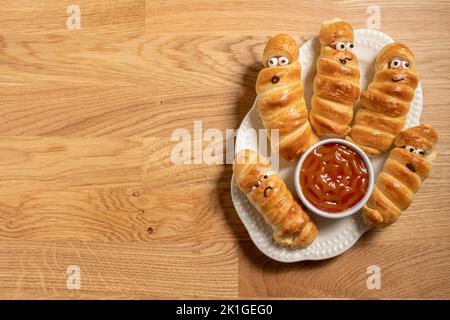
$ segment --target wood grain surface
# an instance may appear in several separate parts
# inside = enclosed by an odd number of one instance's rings
[[[20,1],[5,0],[0,7],[0,298],[96,298],[322,298],[450,298],[450,62],[450,3],[446,1],[381,0],[372,4],[365,1],[274,1],[140,0],[64,0]],[[171,132],[181,127],[193,132],[194,121],[201,120],[203,129],[235,129],[255,99],[254,87],[265,42],[271,36],[280,32],[291,33],[301,45],[319,32],[321,21],[338,16],[350,22],[356,28],[366,28],[370,5],[377,5],[381,13],[380,30],[409,45],[415,53],[424,93],[423,121],[436,127],[440,134],[439,153],[430,178],[423,184],[412,205],[391,228],[366,233],[355,246],[341,256],[326,261],[283,264],[271,260],[256,249],[234,210],[230,194],[231,167],[227,165],[188,164],[176,165],[171,160]],[[66,29],[67,7],[74,4],[81,8],[81,30]],[[370,265],[380,266],[382,283],[380,290],[369,290],[366,285]],[[67,267],[80,266],[80,289],[68,288]]]

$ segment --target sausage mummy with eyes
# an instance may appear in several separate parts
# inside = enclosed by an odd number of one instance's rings
[[[319,136],[326,136],[343,137],[350,132],[350,125],[353,118],[353,108],[360,94],[359,84],[360,78],[360,73],[357,56],[351,51],[354,47],[353,42],[354,36],[352,27],[348,23],[336,18],[332,20],[323,22],[320,34],[320,40],[321,48],[320,55],[317,60],[317,74],[314,80],[314,94],[311,101],[310,123]]]
[[[414,93],[419,81],[419,77],[415,67],[415,59],[411,50],[406,45],[396,42],[383,47],[376,60],[375,67],[375,74],[373,82],[369,85],[367,90],[363,91],[360,98],[360,107],[357,112],[350,136],[347,139],[357,144],[370,156],[376,156],[383,152],[387,151],[391,146],[397,133],[402,129],[405,123],[407,114],[410,108],[410,103],[414,97]]]
[[[298,159],[303,152],[318,140],[308,120],[308,112],[304,98],[304,88],[301,81],[301,67],[298,61],[298,55],[299,49],[297,44],[293,38],[288,35],[280,34],[270,39],[265,48],[263,56],[265,68],[260,71],[256,82],[257,102],[258,112],[270,138],[272,130],[278,130],[279,136],[279,144],[272,143],[273,151],[279,153],[281,157],[286,160],[293,160]]]
[[[281,178],[276,173],[270,173],[270,162],[265,158],[256,152],[249,150],[242,150],[236,157],[233,167],[233,171],[235,179],[240,190],[246,193],[249,200],[263,216],[267,223],[271,225],[274,231],[273,238],[279,245],[292,248],[304,247],[312,243],[317,236],[317,228],[315,224],[308,214],[304,211],[299,203],[293,196]]]
[[[395,222],[403,211],[407,209],[411,203],[413,196],[418,190],[423,180],[427,178],[436,155],[434,148],[438,138],[437,132],[429,125],[421,124],[419,126],[407,129],[399,133],[394,141],[395,147],[391,152],[381,172],[378,177],[370,199],[363,208],[363,219],[366,224],[378,227],[385,227]]]

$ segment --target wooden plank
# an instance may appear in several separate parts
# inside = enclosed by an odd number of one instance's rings
[[[450,247],[447,242],[432,243],[428,242],[414,243],[405,241],[387,245],[370,243],[363,239],[348,251],[340,256],[329,260],[304,262],[291,264],[283,264],[269,259],[248,242],[241,242],[239,254],[239,297],[251,297],[329,298],[389,298],[393,299],[418,298],[425,299],[429,298],[440,299],[449,298],[450,270],[446,267],[450,259]],[[381,273],[381,288],[369,290],[367,286],[368,273],[367,268],[373,265],[379,266]]]
[[[223,188],[218,191],[210,188],[182,188],[144,189],[132,186],[117,188],[72,188],[59,190],[39,191],[16,195],[17,199],[9,195],[0,202],[0,240],[73,240],[109,242],[114,241],[185,243],[194,241],[235,243],[235,239],[249,239],[246,232],[235,212],[229,197],[229,191]],[[14,200],[21,203],[14,206]]]
[[[30,91],[36,95],[38,87],[45,93],[54,83],[74,86],[74,95],[80,91],[87,93],[83,87],[90,86],[135,86],[150,88],[145,92],[136,90],[149,98],[155,94],[176,95],[193,88],[201,89],[205,92],[222,88],[227,92],[240,89],[252,96],[257,74],[261,67],[262,52],[267,36],[236,36],[158,35],[147,35],[127,40],[106,39],[95,37],[83,37],[67,33],[58,37],[42,36],[5,36],[0,54],[0,84],[3,91],[10,90],[12,85],[19,85],[18,92]],[[435,44],[439,39],[436,35],[424,34],[425,39],[421,41],[399,38],[409,43],[418,58],[418,66],[426,98],[447,97],[441,94],[448,89],[449,74],[441,67],[445,65],[445,52],[449,50],[449,45],[445,42],[436,47]],[[311,37],[307,35],[299,44]],[[427,70],[437,70],[430,74]],[[24,85],[32,85],[32,87],[21,87]]]
[[[86,186],[114,186],[140,183],[142,174],[142,140],[138,138],[116,138],[112,137],[94,138],[29,137],[4,137],[0,138],[0,164],[2,168],[0,172],[0,186],[3,197],[14,194],[38,190],[50,190],[54,188]]]
[[[205,174],[190,170],[186,171],[188,175],[197,175],[198,179],[188,179],[188,188],[177,171],[184,166],[169,166],[160,171],[153,167],[170,164],[170,144],[158,152],[153,152],[152,148],[161,146],[161,138],[146,138],[144,147],[141,139],[127,139],[107,137],[95,138],[5,138],[0,138],[0,164],[2,168],[0,175],[0,222],[0,239],[44,240],[123,241],[169,241],[173,243],[192,241],[223,241],[234,242],[235,237],[246,238],[246,233],[235,213],[230,198],[229,184],[231,177],[231,168],[224,170],[223,166],[203,166]],[[161,163],[161,156],[167,161]],[[153,231],[150,235],[149,228]]]
[[[112,86],[60,85],[41,85],[9,87],[0,87],[0,95],[2,99],[0,106],[0,135],[11,136],[118,136],[123,137],[138,136],[169,137],[175,129],[184,128],[193,131],[194,120],[202,120],[204,130],[211,128],[216,128],[224,131],[228,128],[238,127],[236,104],[238,99],[237,90],[228,88],[211,88],[206,93],[204,88],[194,88],[182,90],[165,90],[155,91],[151,85],[116,87]]]
[[[87,189],[83,188],[55,189],[47,191],[36,191],[15,195],[19,204],[11,207],[13,201],[11,196],[6,196],[7,202],[3,199],[0,214],[5,221],[0,225],[0,239],[7,240],[61,240],[104,241],[150,241],[151,237],[147,230],[153,225],[150,217],[150,213],[145,211],[134,203],[133,194],[137,188],[129,187],[121,188],[93,188]]]
[[[172,152],[182,158],[183,152],[177,152],[176,146],[182,142],[177,141],[173,141],[169,138],[151,139],[144,139],[143,146],[143,156],[144,160],[143,167],[143,186],[148,189],[161,187],[172,188],[188,188],[199,184],[211,186],[220,183],[222,187],[228,183],[220,180],[231,179],[231,167],[227,168],[220,164],[214,164],[208,165],[203,162],[203,152],[208,142],[202,139],[195,139],[193,129],[190,133],[190,147],[191,155],[187,159],[191,164],[186,164],[182,162],[178,163],[178,159],[172,159]],[[220,141],[223,146],[222,153],[219,160],[225,161],[225,145],[224,141]],[[195,163],[196,160],[197,152],[199,156],[199,163]]]
[[[211,36],[161,34],[157,35],[150,34],[134,37],[87,36],[77,33],[64,32],[57,35],[3,35],[0,56],[0,82],[1,86],[48,84],[60,83],[78,85],[112,85],[116,86],[133,85],[151,85],[152,89],[148,94],[195,87],[220,87],[235,88],[242,85],[254,86],[254,83],[248,83],[248,72],[254,73],[254,61],[256,53],[259,60],[267,37],[211,35]]]
[[[135,36],[143,33],[145,24],[144,20],[145,4],[145,0],[110,0],[106,1],[98,0],[82,0],[72,1],[68,0],[58,1],[49,1],[41,2],[30,0],[26,0],[18,2],[13,0],[4,0],[0,9],[0,28],[3,34],[13,35],[26,34],[48,34],[76,32],[86,35],[98,34],[109,35]],[[68,30],[66,24],[68,18],[72,14],[67,12],[68,7],[74,5],[78,6],[80,10],[80,30]]]
[[[143,148],[144,163],[143,168],[143,193],[154,199],[162,209],[152,213],[154,217],[163,223],[166,222],[168,227],[165,233],[161,232],[159,236],[175,241],[191,236],[230,241],[248,239],[248,234],[236,213],[232,203],[230,186],[232,174],[231,165],[183,164],[172,163],[171,154],[176,143],[167,138],[158,139],[144,139]],[[192,157],[197,149],[192,140]],[[226,161],[224,153],[222,159]],[[167,212],[171,213],[169,218]]]
[[[132,188],[141,184],[142,170],[142,141],[137,139],[101,138],[80,139],[82,138],[0,137],[0,195],[0,215],[2,223],[0,227],[0,239],[75,239],[120,240],[147,239],[147,224],[144,215],[139,214],[141,208],[136,207],[132,201]]]
[[[138,298],[143,297],[151,298],[228,297],[237,296],[237,257],[235,245],[228,243],[187,243],[176,245],[161,242],[148,244],[140,243],[109,243],[70,241],[0,241],[0,298],[29,298],[58,297],[71,298],[121,296]],[[67,288],[67,267],[74,264],[80,268],[80,290],[71,290]]]
[[[381,25],[382,31],[392,34],[397,32],[416,36],[417,32],[422,33],[426,31],[434,32],[444,26],[448,27],[445,23],[449,10],[448,3],[444,0],[428,2],[412,2],[405,0],[396,1],[382,0],[372,4],[355,0],[336,1],[319,1],[301,2],[293,0],[279,0],[275,5],[272,1],[266,0],[255,2],[240,0],[229,1],[211,4],[208,0],[197,0],[186,2],[182,0],[153,0],[148,2],[146,28],[147,32],[158,33],[198,33],[202,34],[219,32],[253,34],[266,34],[270,35],[282,32],[297,34],[317,34],[323,20],[339,17],[352,23],[355,28],[366,28],[367,20],[372,13],[367,12],[370,5],[377,5],[381,11]],[[399,16],[398,12],[408,10],[408,14]],[[416,22],[412,17],[420,17],[420,24]],[[326,8],[332,8],[332,12],[325,13]]]

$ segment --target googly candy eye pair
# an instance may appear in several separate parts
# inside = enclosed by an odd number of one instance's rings
[[[281,57],[273,57],[268,60],[268,63],[267,63],[269,67],[274,67],[278,65],[283,66],[289,64],[289,59],[283,56],[279,56]]]
[[[396,69],[400,67],[403,67],[404,69],[408,69],[409,67],[410,66],[408,61],[396,58],[397,59],[393,59],[389,64],[389,68],[392,69]]]
[[[338,51],[341,51],[350,50],[354,48],[354,44],[350,42],[343,42],[339,41],[332,44],[331,47]]]
[[[412,153],[415,153],[420,155],[424,155],[425,153],[426,152],[422,149],[416,148],[412,146],[405,146],[404,148],[408,151]]]

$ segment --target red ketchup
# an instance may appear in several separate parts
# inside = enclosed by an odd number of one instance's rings
[[[339,143],[327,143],[316,148],[308,155],[302,164],[299,178],[303,194],[310,203],[317,208],[330,213],[337,213],[345,211],[356,205],[367,193],[369,181],[368,171],[363,159],[353,148]]]

